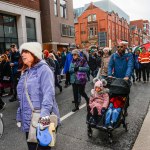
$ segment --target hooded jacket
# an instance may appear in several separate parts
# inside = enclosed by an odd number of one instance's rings
[[[108,76],[113,76],[117,78],[121,78],[128,77],[130,78],[132,74],[134,65],[133,55],[129,53],[126,53],[121,56],[117,53],[115,53],[111,56],[108,66]],[[114,71],[114,76],[113,74]]]
[[[25,73],[23,73],[19,81],[17,88],[18,97],[20,105],[17,111],[17,115],[16,120],[22,124],[22,129],[24,132],[28,132],[29,130],[31,119],[32,110],[31,109],[28,103],[27,97],[26,96],[24,84],[25,80],[26,75],[27,76],[27,80],[26,84],[27,84],[28,93],[32,102],[34,109],[40,109],[41,111],[40,117],[49,116],[51,112],[57,115],[58,119],[60,118],[58,107],[55,98],[55,91],[54,80],[54,76],[51,70],[44,60],[41,60],[40,62],[33,67],[29,69],[26,70]],[[60,124],[60,119],[59,122]]]
[[[91,109],[91,114],[93,114],[93,109],[96,108],[97,108],[98,112],[98,115],[101,115],[101,111],[103,107],[106,108],[108,107],[109,101],[109,97],[108,92],[110,91],[106,88],[104,88],[101,81],[97,81],[95,84],[94,89],[91,90],[91,95],[89,105]],[[95,91],[96,86],[97,87],[100,87],[101,86],[103,90],[99,92],[99,93]]]

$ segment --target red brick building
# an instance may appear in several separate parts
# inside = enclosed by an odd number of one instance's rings
[[[131,46],[134,45],[140,45],[144,43],[146,43],[150,41],[150,24],[148,20],[144,20],[140,19],[142,20],[135,20],[130,22],[130,27],[131,31],[130,29]]]
[[[119,18],[118,14],[113,12],[109,13],[97,7],[91,3],[89,7],[78,17],[78,20],[76,24],[75,22],[75,40],[76,44],[81,46],[82,47],[88,47],[91,45],[95,45],[101,47],[109,46],[112,47],[118,42],[116,41],[120,39],[123,40],[129,40],[129,26],[127,22],[124,18]]]

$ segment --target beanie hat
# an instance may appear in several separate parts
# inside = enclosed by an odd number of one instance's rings
[[[109,53],[110,49],[109,47],[105,47],[103,50],[103,52],[108,51]]]
[[[22,50],[26,50],[30,52],[34,55],[39,59],[41,60],[42,58],[42,47],[40,43],[36,42],[27,42],[29,43],[25,43],[21,45],[20,49],[20,53],[22,53]]]
[[[43,54],[44,53],[47,59],[49,56],[49,51],[48,50],[44,50]]]
[[[99,87],[104,88],[102,87],[107,85],[107,81],[104,79],[100,80],[99,80],[95,83],[94,88]]]
[[[72,51],[72,54],[75,54],[80,55],[80,51],[77,49],[76,49]]]

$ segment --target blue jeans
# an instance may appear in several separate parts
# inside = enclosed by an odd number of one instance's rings
[[[119,115],[121,111],[121,108],[114,108],[114,107],[112,103],[110,103],[109,107],[106,113],[105,120],[105,124],[106,126],[113,125],[117,122]]]

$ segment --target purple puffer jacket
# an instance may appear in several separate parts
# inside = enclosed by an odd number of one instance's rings
[[[24,83],[25,77],[27,72],[27,83],[28,93],[32,102],[34,109],[41,109],[41,117],[48,116],[52,113],[52,112],[58,116],[59,122],[60,124],[60,117],[58,107],[55,98],[55,93],[54,78],[53,73],[46,63],[45,61],[41,60],[40,62],[30,69],[27,70],[21,77],[18,84],[17,89],[18,97],[20,104],[20,106],[17,111],[17,116],[16,118],[17,122],[21,122],[22,124],[22,129],[24,132],[28,132],[29,130],[31,120],[31,116],[32,112],[27,100],[25,92]]]

